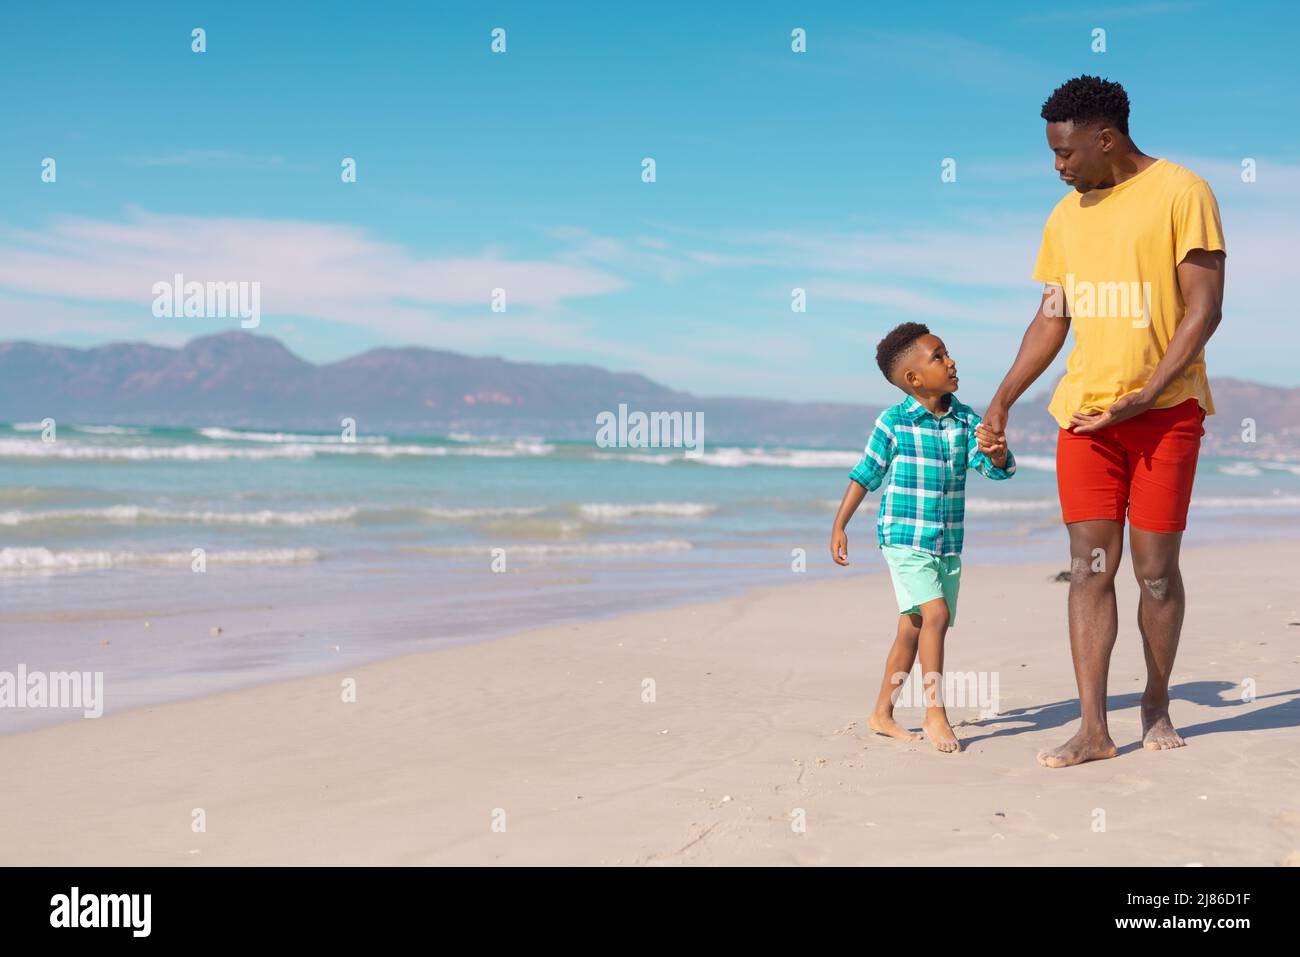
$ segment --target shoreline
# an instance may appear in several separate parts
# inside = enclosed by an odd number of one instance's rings
[[[864,576],[889,576],[874,539],[853,547],[848,571],[810,558],[809,571],[794,580],[766,568],[752,578],[715,578],[674,590],[658,579],[652,591],[631,578],[625,583],[643,594],[630,608],[613,608],[593,602],[557,615],[544,608],[515,611],[510,622],[475,623],[467,629],[415,639],[416,647],[402,648],[411,641],[409,619],[419,613],[434,615],[443,610],[401,586],[366,594],[370,606],[378,602],[385,613],[356,615],[357,596],[330,603],[310,597],[323,586],[329,592],[374,570],[349,564],[300,566],[283,570],[310,577],[289,590],[288,599],[272,585],[263,592],[242,593],[252,569],[233,569],[235,600],[223,589],[185,606],[158,605],[62,610],[44,616],[28,612],[0,615],[0,624],[25,626],[41,633],[25,640],[27,654],[9,655],[32,671],[119,671],[107,695],[107,713],[185,701],[297,679],[332,674],[339,670],[462,646],[504,640],[536,630],[604,622],[653,609],[680,609],[746,596],[758,590],[795,588]],[[537,592],[553,584],[591,586],[591,566],[541,563],[526,567],[515,587]],[[0,708],[0,739],[79,719],[74,713]],[[963,567],[999,568],[1051,563],[1055,560],[1008,551],[1009,560],[987,561],[1000,550],[967,548]],[[1245,537],[1184,542],[1183,553],[1262,541]],[[609,581],[586,595],[576,589],[577,601],[627,593],[627,589]],[[500,596],[484,591],[474,598],[485,603],[510,603],[518,592]],[[388,635],[401,630],[401,638],[354,639],[349,629]],[[463,568],[448,573],[454,580],[478,574]],[[862,571],[863,552],[878,553],[865,559],[871,566]],[[1068,560],[1062,558],[1057,571],[1068,571]],[[382,571],[374,579],[382,582],[390,573]],[[94,634],[82,634],[86,625],[94,626]],[[866,522],[858,534],[875,529]]]
[[[957,626],[949,633],[947,670],[1000,675],[1001,713],[980,721],[977,708],[949,709],[965,751],[953,756],[863,732],[897,614],[887,574],[764,586],[712,601],[529,629],[502,637],[20,732],[0,737],[0,752],[20,773],[0,797],[0,864],[855,864],[963,863],[1126,864],[1279,864],[1300,854],[1300,715],[1299,594],[1286,570],[1295,546],[1280,542],[1185,548],[1188,609],[1174,681],[1172,714],[1189,747],[1159,754],[1140,749],[1136,703],[1143,669],[1131,564],[1125,559],[1116,579],[1121,625],[1111,669],[1110,717],[1119,757],[1071,769],[1039,769],[1033,753],[1068,738],[1078,712],[1065,632],[1065,583],[1052,582],[1060,561],[967,566]],[[1255,701],[1240,701],[1240,683],[1249,676],[1257,687]],[[918,728],[920,711],[899,709],[900,722]],[[206,816],[206,832],[190,829],[197,808]],[[355,680],[356,702],[343,702],[346,680]],[[1107,830],[1092,829],[1099,808]],[[791,827],[802,811],[807,830]]]

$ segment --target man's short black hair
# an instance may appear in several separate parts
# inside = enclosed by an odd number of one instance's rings
[[[918,338],[931,332],[925,324],[914,322],[907,322],[897,326],[882,339],[877,348],[877,362],[886,379],[893,384],[898,385],[894,381],[894,374],[901,359],[912,347]]]
[[[1121,84],[1088,75],[1083,75],[1066,82],[1056,89],[1042,106],[1041,117],[1049,122],[1073,122],[1077,124],[1103,123],[1127,136],[1130,107],[1128,96]]]

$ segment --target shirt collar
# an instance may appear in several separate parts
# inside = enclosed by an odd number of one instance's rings
[[[928,409],[913,396],[908,395],[902,406],[902,412],[915,422],[930,412]],[[961,417],[963,412],[969,408],[958,399],[955,393],[950,393],[950,403],[947,415],[952,415],[956,417]]]

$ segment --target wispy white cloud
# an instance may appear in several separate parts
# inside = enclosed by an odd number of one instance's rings
[[[1245,202],[1254,201],[1271,204],[1281,200],[1300,200],[1300,166],[1286,158],[1264,155],[1246,148],[1239,157],[1216,157],[1178,153],[1156,153],[1191,170],[1206,179],[1222,200],[1226,197]],[[983,157],[969,160],[958,159],[958,182],[978,182],[982,187],[994,183],[1058,183],[1053,167],[1054,159],[1044,144],[1043,150],[1034,156]],[[1249,158],[1255,161],[1255,181],[1247,183],[1242,180],[1243,162]],[[1067,190],[1066,186],[1060,185],[1062,196]]]
[[[401,245],[378,240],[361,228],[297,221],[170,216],[134,211],[125,222],[79,219],[58,220],[47,231],[0,231],[0,292],[50,297],[69,304],[108,303],[139,307],[142,317],[151,316],[152,286],[179,273],[188,281],[260,281],[263,316],[299,316],[364,325],[383,334],[422,342],[445,310],[480,306],[498,328],[514,322],[537,324],[537,319],[488,312],[493,289],[505,289],[509,309],[555,309],[576,298],[599,296],[625,287],[623,279],[589,265],[507,257],[499,251],[440,258],[420,257]]]
[[[837,65],[850,68],[860,76],[863,63],[870,63],[873,68],[906,74],[920,74],[929,82],[953,78],[968,86],[1011,86],[1040,83],[1050,71],[1051,66],[1029,55],[979,41],[967,36],[939,31],[913,32],[873,30],[820,39]]]
[[[1031,23],[1069,21],[1086,21],[1094,25],[1104,26],[1106,21],[1161,16],[1190,12],[1205,7],[1203,2],[1163,2],[1137,3],[1130,6],[1096,7],[1034,11],[1016,17],[1014,22]]]
[[[1013,288],[1032,284],[1029,277],[1041,234],[1044,217],[986,215],[977,220],[944,227],[917,227],[899,226],[857,230],[828,230],[798,229],[730,231],[696,235],[698,248],[691,253],[696,260],[718,268],[781,268],[788,275],[822,276],[887,277],[893,286],[906,280],[960,287]]]
[[[279,156],[266,156],[240,153],[223,150],[200,150],[192,149],[175,153],[152,156],[130,158],[126,161],[133,165],[148,166],[201,166],[205,165],[256,168],[275,167],[283,164],[283,158]]]
[[[1300,200],[1300,165],[1247,149],[1240,156],[1227,158],[1179,154],[1168,155],[1170,160],[1186,167],[1204,178],[1216,193],[1221,205],[1229,201],[1235,204],[1259,204],[1271,207],[1281,202]],[[1254,180],[1250,183],[1243,180],[1243,162],[1248,159],[1254,160]]]
[[[557,226],[546,231],[546,237],[564,245],[556,252],[556,259],[563,262],[582,264],[600,264],[627,272],[644,274],[669,283],[676,282],[692,271],[689,257],[684,257],[664,239],[642,235],[631,241],[597,234],[583,227],[575,226]]]
[[[78,334],[96,338],[113,339],[139,339],[139,324],[128,319],[108,317],[102,306],[82,304],[44,297],[18,296],[0,293],[0,337],[42,341],[51,337]]]
[[[641,222],[622,238],[571,225],[543,231],[550,248],[527,259],[513,258],[505,247],[468,250],[455,257],[426,257],[357,227],[297,221],[171,216],[132,210],[123,220],[63,219],[44,229],[0,230],[0,336],[37,338],[64,333],[93,338],[142,338],[173,344],[213,329],[188,319],[162,329],[149,311],[154,283],[182,272],[188,280],[261,281],[263,332],[280,336],[296,316],[365,328],[383,340],[478,353],[576,358],[645,373],[692,391],[755,393],[754,376],[809,397],[825,394],[826,373],[811,370],[839,352],[872,351],[882,322],[909,320],[981,324],[1010,350],[1038,300],[1030,274],[1047,209],[1032,214],[985,211],[952,214],[947,226],[876,225],[833,229],[797,228],[714,230]],[[1218,186],[1229,246],[1227,319],[1210,352],[1244,366],[1260,336],[1288,348],[1295,335],[1277,319],[1288,295],[1295,202],[1250,202],[1236,194],[1254,189],[1294,190],[1295,167],[1261,165],[1261,183],[1232,188]],[[648,337],[629,334],[622,309],[629,299],[600,301],[611,292],[636,292],[632,314],[644,317],[647,303],[670,283],[696,279],[729,293],[744,311],[763,301],[769,317],[735,329],[733,316],[706,295],[696,299],[699,315],[676,316]],[[966,329],[959,340],[967,352],[968,388],[990,391],[1001,352],[978,345],[986,339]],[[1214,181],[1240,172],[1232,161],[1180,160]],[[789,288],[808,289],[808,315],[789,314]],[[488,311],[493,288],[507,289],[508,312]],[[826,321],[826,316],[861,316],[861,322]]]
[[[859,29],[844,25],[833,31],[813,31],[809,37],[810,56],[755,54],[741,57],[756,68],[776,70],[803,77],[813,74],[843,78],[845,82],[856,84],[873,75],[888,76],[889,82],[959,84],[961,88],[1013,88],[1044,85],[1053,74],[1051,64],[1020,52],[945,31],[899,31]]]
[[[809,286],[809,294],[814,303],[823,299],[882,308],[901,318],[923,318],[931,321],[950,320],[1019,326],[1026,325],[1036,306],[1036,298],[1028,295],[990,298],[927,293],[908,288],[875,283],[820,281]]]

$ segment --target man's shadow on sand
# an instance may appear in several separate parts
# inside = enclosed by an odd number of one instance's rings
[[[1300,689],[1256,696],[1252,702],[1240,700],[1239,684],[1225,681],[1196,681],[1173,686],[1170,690],[1171,701],[1184,700],[1215,708],[1231,709],[1234,713],[1186,727],[1175,725],[1184,740],[1211,734],[1300,727]],[[1078,698],[1002,712],[991,718],[962,722],[961,727],[976,728],[1015,722],[1017,727],[994,730],[971,737],[961,737],[963,748],[975,742],[1064,726],[1081,718]],[[1107,714],[1140,706],[1141,693],[1129,693],[1107,697]],[[1141,740],[1118,747],[1118,755],[1141,748]],[[1271,699],[1284,699],[1261,709],[1258,704]],[[1235,692],[1236,697],[1224,697]]]

